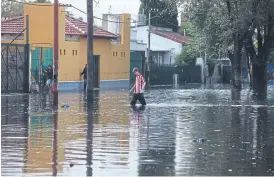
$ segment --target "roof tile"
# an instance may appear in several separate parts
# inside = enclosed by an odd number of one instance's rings
[[[164,37],[179,43],[183,43],[187,41],[188,39],[189,38],[178,33],[167,31],[153,30],[152,33],[153,33],[160,36]]]
[[[87,35],[87,23],[78,19],[71,17],[66,16],[65,22],[65,33],[69,35]],[[6,20],[1,20],[1,33],[4,34],[13,34],[11,33],[17,34],[23,31],[24,29],[24,17],[22,16],[14,18],[13,18]],[[117,38],[118,36],[114,34],[102,29],[98,27],[94,27],[94,36],[101,37],[113,38]]]

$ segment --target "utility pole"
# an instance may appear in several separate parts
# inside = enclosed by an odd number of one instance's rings
[[[147,74],[148,78],[147,76],[148,87],[150,87],[150,83],[151,69],[151,63],[150,50],[150,46],[151,30],[151,10],[149,10],[148,25],[148,44],[147,59],[147,72],[148,70]]]
[[[29,72],[30,66],[29,67],[30,59],[30,52],[29,35],[29,15],[26,15],[26,37],[25,54],[26,60],[25,64],[25,68],[27,68],[24,77],[24,91],[25,93],[29,93],[30,85],[30,81],[31,81],[29,76],[30,76]]]
[[[93,86],[94,74],[93,76],[94,71],[94,67],[93,50],[93,0],[87,0],[87,101],[89,102],[93,100]]]
[[[59,37],[58,30],[59,25],[58,18],[59,4],[58,0],[54,0],[54,70],[53,93],[53,101],[54,105],[58,105],[58,67],[59,61],[58,57],[59,51]]]
[[[205,51],[204,65],[204,74],[205,72],[204,77],[204,84],[206,84],[207,72],[207,54]]]

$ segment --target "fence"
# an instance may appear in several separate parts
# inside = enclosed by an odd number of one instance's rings
[[[178,73],[179,75],[179,82],[182,83],[201,83],[201,67],[199,66],[179,66],[175,67],[174,65],[152,65],[151,68],[151,85],[169,85],[173,84],[173,74]]]
[[[202,79],[201,75],[202,73],[201,66],[181,66],[177,67],[180,69],[179,75],[179,79],[180,83],[202,83]]]
[[[173,66],[156,65],[152,65],[150,69],[151,69],[150,84],[153,85],[169,85],[173,83],[173,75],[176,71],[176,68]]]
[[[28,92],[29,90],[29,45],[25,44],[16,44],[2,43],[1,46],[1,93],[16,92]]]
[[[232,66],[223,66],[223,70],[222,77],[223,83],[230,83],[232,79]],[[267,69],[267,76],[268,80],[274,80],[274,69],[272,65],[270,64],[268,64]],[[242,68],[242,72],[244,70],[245,71],[241,73],[243,78],[247,78],[249,76],[245,76],[247,75],[248,70],[249,69],[245,68],[243,69]]]

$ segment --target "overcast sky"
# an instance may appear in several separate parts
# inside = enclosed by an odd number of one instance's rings
[[[132,19],[137,19],[137,15],[139,10],[140,0],[95,0],[94,3],[94,15],[98,17],[102,18],[102,14],[107,13],[117,14],[126,13],[130,13],[132,17]],[[67,4],[71,4],[76,7],[86,12],[86,6],[87,0],[59,0],[60,3]],[[86,15],[79,11],[72,8],[67,9],[72,12],[76,17],[83,17],[85,21]],[[100,21],[96,21],[96,24],[99,25],[98,23],[102,23]],[[99,3],[97,5],[95,1]],[[55,0],[51,0],[52,2]]]

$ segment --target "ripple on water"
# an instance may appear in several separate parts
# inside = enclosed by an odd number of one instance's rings
[[[268,102],[258,102],[251,99],[248,91],[242,91],[240,100],[231,102],[231,91],[227,89],[213,89],[157,90],[151,90],[146,93],[148,104],[144,110],[132,110],[128,105],[129,95],[126,91],[110,92],[102,92],[96,95],[92,113],[86,111],[85,100],[81,94],[59,93],[59,109],[57,113],[51,112],[51,95],[23,95],[1,96],[2,102],[1,131],[2,135],[1,144],[2,149],[1,156],[1,171],[4,176],[24,175],[47,176],[57,175],[62,176],[112,175],[119,176],[145,176],[152,175],[156,176],[189,175],[274,175],[274,162],[269,159],[274,153],[273,135],[274,131],[274,122],[272,118],[274,113],[274,90],[270,90]],[[69,105],[69,109],[62,108],[61,105]]]

